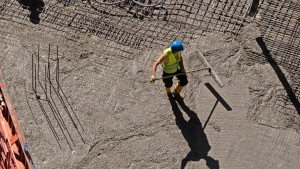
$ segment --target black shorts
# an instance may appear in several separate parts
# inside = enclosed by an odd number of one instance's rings
[[[176,76],[179,81],[179,85],[182,86],[184,86],[188,84],[187,76],[185,75],[178,75]],[[174,75],[173,77],[165,78],[163,80],[164,83],[166,88],[171,88],[173,84],[173,79]],[[169,73],[163,72],[163,75],[162,76],[164,77],[176,74],[181,73],[181,70],[177,70],[177,72],[173,73]]]

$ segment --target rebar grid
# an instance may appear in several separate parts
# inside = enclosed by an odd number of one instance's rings
[[[30,10],[34,9],[40,12],[35,12],[40,18],[39,24],[61,31],[75,31],[92,34],[128,46],[135,48],[142,48],[168,44],[176,38],[188,43],[192,39],[197,38],[207,32],[228,32],[236,36],[243,25],[246,16],[251,5],[250,0],[206,0],[196,1],[178,0],[174,1],[168,0],[162,1],[158,0],[146,1],[134,1],[126,0],[119,3],[112,3],[117,1],[112,1],[90,0],[86,1],[70,0],[43,0],[44,5],[35,8],[26,6],[20,7],[20,3],[15,0],[6,0],[1,6],[0,16],[7,19],[16,21],[21,20],[28,20],[28,15],[30,15]]]
[[[269,0],[264,3],[260,6],[260,11],[262,19],[260,23],[263,34],[263,38],[271,52],[274,56],[277,63],[281,65],[290,73],[292,82],[291,87],[294,93],[298,100],[300,100],[300,86],[299,88],[300,80],[300,47],[299,49],[300,41],[300,3],[295,2],[288,0],[281,0],[277,1],[273,0]],[[285,106],[289,104],[290,100],[289,98],[283,98]]]
[[[59,147],[62,148],[60,142],[61,138],[59,135],[59,131],[56,130],[54,126],[57,125],[60,131],[68,145],[71,150],[76,146],[72,137],[69,131],[70,129],[66,124],[66,119],[64,119],[62,114],[65,113],[68,115],[69,119],[72,123],[81,139],[83,143],[84,141],[81,132],[85,131],[84,130],[78,118],[73,109],[60,85],[59,74],[59,61],[58,46],[56,49],[56,54],[55,59],[56,65],[54,70],[55,72],[55,79],[51,73],[51,69],[50,58],[54,59],[51,52],[51,47],[49,43],[47,56],[48,55],[46,64],[41,65],[40,54],[40,50],[39,45],[36,56],[32,53],[32,89],[35,94],[36,99],[51,130],[57,142]],[[55,121],[51,121],[54,117]],[[52,113],[49,113],[49,108]]]

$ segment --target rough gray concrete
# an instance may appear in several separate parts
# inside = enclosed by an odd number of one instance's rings
[[[34,161],[38,168],[56,169],[79,168],[179,168],[185,164],[185,168],[263,169],[267,168],[278,169],[299,169],[300,149],[299,114],[295,114],[292,105],[290,112],[277,105],[277,100],[286,93],[275,73],[267,62],[251,60],[246,50],[261,54],[259,47],[255,44],[255,38],[261,34],[254,24],[248,26],[242,31],[242,35],[236,40],[229,35],[218,33],[211,33],[192,42],[183,54],[186,69],[194,69],[202,65],[193,53],[194,50],[201,49],[226,86],[220,89],[206,71],[189,75],[189,83],[183,92],[185,106],[171,100],[164,94],[162,81],[158,81],[154,84],[148,83],[151,65],[165,47],[147,50],[136,50],[113,42],[105,41],[98,37],[73,32],[63,33],[37,25],[28,24],[24,25],[8,21],[1,20],[0,67],[3,73],[17,113],[18,118]],[[70,118],[60,105],[61,115],[76,146],[71,150],[50,109],[45,101],[41,101],[58,135],[61,140],[57,142],[41,109],[33,93],[31,86],[31,54],[37,52],[37,45],[40,44],[42,66],[46,63],[48,42],[53,46],[59,45],[60,54],[60,75],[61,85],[84,129],[74,127]],[[208,88],[208,82],[232,109],[228,111]],[[51,59],[51,70],[54,75],[55,60]],[[207,154],[205,158],[199,157],[195,154]],[[159,68],[157,77],[162,72]],[[55,57],[55,47],[52,51]],[[76,121],[78,127],[80,122]],[[192,116],[192,121],[188,114]],[[189,161],[185,159],[191,157]]]

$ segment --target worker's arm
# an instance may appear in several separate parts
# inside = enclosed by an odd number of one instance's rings
[[[160,59],[157,59],[154,63],[152,67],[152,76],[150,78],[150,82],[153,82],[151,83],[155,82],[156,74],[156,70],[158,65],[162,63],[166,58],[167,57],[167,53],[163,53],[159,58]]]
[[[154,76],[155,78],[157,66],[161,63],[157,60],[156,60],[153,65],[152,68],[152,76]]]
[[[180,56],[181,58],[179,62],[179,63],[181,70],[182,73],[186,73],[183,62],[183,60],[182,56]]]

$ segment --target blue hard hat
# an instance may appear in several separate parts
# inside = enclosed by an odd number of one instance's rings
[[[170,46],[172,51],[183,51],[184,49],[184,47],[181,41],[176,40],[172,42]]]

